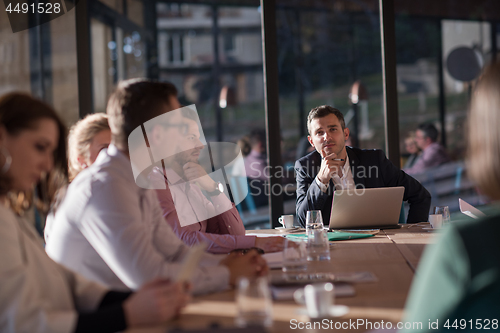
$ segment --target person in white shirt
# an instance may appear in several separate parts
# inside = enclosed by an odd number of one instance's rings
[[[106,287],[88,280],[50,259],[45,253],[41,239],[32,225],[21,216],[26,206],[35,202],[39,208],[47,207],[51,199],[47,184],[57,172],[67,176],[66,144],[65,127],[53,109],[44,103],[25,94],[11,93],[0,98],[0,332],[113,332],[148,325],[157,325],[175,316],[188,300],[188,295],[180,283],[173,284],[165,280],[157,280],[144,286],[137,293],[111,291]],[[34,184],[43,199],[27,200],[33,193]]]
[[[150,159],[155,153],[148,145],[148,141],[161,141],[161,158],[173,153],[174,147],[168,142],[177,136],[182,126],[182,115],[174,110],[181,107],[176,97],[177,92],[173,84],[138,80],[129,80],[120,83],[108,102],[107,112],[112,135],[112,142],[107,150],[102,151],[93,165],[81,172],[69,186],[65,199],[57,210],[46,248],[47,253],[56,261],[79,272],[90,279],[120,290],[136,289],[147,281],[157,277],[176,278],[189,249],[173,232],[171,228],[164,220],[155,192],[139,186],[144,178],[135,177],[137,170],[143,171],[145,166],[153,167],[154,163]],[[265,262],[254,250],[244,256],[234,255],[226,256],[204,255],[192,278],[194,294],[224,290],[234,283],[239,276],[253,276],[265,274],[268,270]],[[158,116],[162,123],[153,122]],[[141,137],[143,144],[136,139]]]

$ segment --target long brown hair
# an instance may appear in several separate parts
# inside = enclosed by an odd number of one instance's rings
[[[471,179],[473,179],[484,194],[495,200],[500,200],[500,88],[500,62],[487,67],[479,81],[472,97],[471,106],[469,115],[468,166]]]
[[[32,130],[36,128],[40,119],[49,119],[54,120],[58,127],[59,133],[58,145],[54,152],[54,166],[53,170],[44,176],[36,186],[35,193],[15,193],[10,195],[12,207],[18,213],[35,202],[40,210],[44,213],[48,210],[50,205],[60,184],[66,180],[68,175],[66,149],[66,140],[67,132],[66,127],[60,119],[52,107],[43,102],[24,93],[10,93],[0,97],[0,125],[4,127],[10,136],[15,136],[25,130]],[[0,173],[0,195],[5,195],[11,190],[10,185],[10,179],[4,175]]]

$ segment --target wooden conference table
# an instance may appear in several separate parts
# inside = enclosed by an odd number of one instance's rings
[[[381,230],[375,237],[336,242],[331,251],[331,261],[313,262],[309,265],[308,272],[319,272],[346,273],[369,271],[373,273],[379,281],[365,283],[353,284],[356,293],[354,297],[337,298],[335,303],[349,306],[349,312],[344,316],[330,319],[336,322],[352,322],[361,319],[372,322],[390,321],[395,324],[402,320],[404,306],[415,271],[425,246],[433,240],[434,233],[422,229],[430,224],[420,224],[416,225],[405,225],[400,229]],[[164,327],[144,330],[133,330],[133,332],[164,332],[169,329],[180,329],[188,331],[192,329],[204,329],[214,325],[222,327],[234,327],[234,319],[237,313],[234,290],[194,298],[192,302],[186,307],[180,317]],[[311,322],[307,316],[298,314],[297,311],[301,306],[291,301],[273,301],[273,326],[267,329],[268,332],[289,332],[298,330],[292,328],[290,321],[294,319],[298,322]],[[270,274],[281,274],[281,270],[271,270]],[[305,329],[299,331],[310,332],[323,331]],[[364,327],[356,331],[366,331]],[[267,230],[262,232],[279,232]]]

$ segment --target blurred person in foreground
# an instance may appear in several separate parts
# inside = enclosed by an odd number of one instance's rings
[[[415,134],[415,140],[419,149],[422,151],[417,161],[409,168],[405,168],[404,171],[409,174],[419,174],[450,161],[445,149],[439,142],[437,142],[439,133],[436,127],[431,123],[426,123],[419,125],[419,126]]]
[[[158,147],[157,157],[162,158],[173,154],[176,146],[172,144],[184,126],[179,109],[180,105],[177,99],[177,89],[171,84],[135,79],[121,82],[109,100],[107,108],[108,119],[112,134],[112,141],[108,148],[100,153],[94,164],[81,172],[70,185],[64,200],[56,212],[51,234],[46,247],[47,252],[54,260],[78,271],[88,278],[121,290],[136,289],[146,281],[158,277],[177,278],[183,262],[190,249],[178,238],[164,219],[155,191],[142,184],[145,178],[134,173],[145,171],[147,175],[156,161],[152,161],[153,147]],[[267,264],[254,250],[245,255],[217,256],[205,253],[202,257],[200,266],[194,272],[192,279],[194,293],[198,294],[224,290],[234,283],[239,276],[255,276],[267,273]]]
[[[208,243],[208,252],[215,253],[227,253],[233,250],[256,247],[268,252],[274,252],[283,250],[284,238],[280,236],[276,237],[266,237],[246,236],[244,225],[236,208],[226,196],[222,183],[213,180],[199,163],[200,152],[205,148],[200,139],[200,125],[197,121],[198,117],[195,111],[187,108],[183,108],[183,113],[186,130],[173,140],[172,144],[176,145],[177,154],[163,160],[166,168],[154,167],[150,177],[153,182],[165,184],[166,188],[156,190],[165,219],[170,225],[178,237],[188,245],[192,245],[202,242]],[[204,195],[202,189],[207,194],[209,198]]]
[[[329,225],[334,191],[339,190],[361,191],[365,188],[394,187],[401,186],[405,187],[403,201],[409,201],[410,207],[406,223],[414,223],[427,221],[430,207],[431,197],[428,191],[417,181],[395,166],[386,157],[382,150],[374,149],[360,149],[346,146],[346,142],[349,138],[350,130],[346,127],[343,115],[339,110],[327,105],[323,105],[312,109],[309,113],[307,123],[309,135],[308,140],[316,150],[295,162],[297,185],[297,218],[303,227],[306,223],[306,212],[310,210],[321,210],[324,224]]]
[[[0,97],[0,325],[0,332],[113,332],[135,327],[159,324],[175,316],[189,299],[180,284],[172,284],[165,280],[157,280],[145,285],[136,293],[111,291],[99,284],[90,281],[51,260],[45,253],[41,239],[21,213],[27,208],[23,203],[27,193],[33,192],[35,184],[37,195],[34,201],[41,207],[48,207],[48,203],[39,204],[52,199],[48,194],[47,184],[57,172],[67,176],[66,145],[66,129],[53,109],[44,103],[24,94],[12,93]]]
[[[485,195],[492,199],[493,206],[488,217],[477,220],[454,222],[445,228],[436,243],[426,248],[415,276],[406,306],[406,322],[422,322],[424,327],[413,332],[440,331],[446,332],[457,327],[461,330],[470,331],[485,328],[494,329],[494,319],[498,329],[500,309],[500,236],[500,109],[500,63],[488,67],[480,79],[473,95],[469,114],[468,153],[467,162],[469,175]],[[429,322],[438,322],[437,327],[428,328]]]

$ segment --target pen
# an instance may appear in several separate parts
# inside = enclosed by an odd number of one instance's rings
[[[345,161],[345,159],[332,159],[335,161]]]

